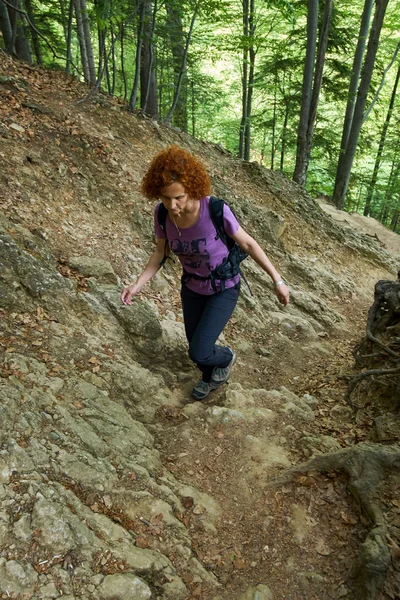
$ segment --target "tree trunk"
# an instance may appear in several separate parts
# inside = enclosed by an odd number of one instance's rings
[[[250,0],[249,26],[250,42],[249,55],[250,63],[248,83],[245,122],[244,149],[244,160],[250,161],[251,126],[252,100],[254,83],[255,61],[254,38],[255,29],[254,16],[254,0]]]
[[[368,216],[371,214],[372,206],[372,198],[377,179],[382,157],[384,145],[385,145],[387,131],[389,126],[396,97],[400,74],[400,65],[399,65],[392,93],[388,111],[382,131],[372,177],[368,189],[364,210],[364,216]]]
[[[388,2],[390,0],[376,0],[376,8],[368,42],[368,46],[364,65],[362,71],[361,79],[356,102],[348,141],[343,159],[339,164],[336,176],[335,189],[333,199],[336,206],[339,210],[343,210],[352,166],[358,142],[359,135],[363,121],[364,112],[367,96],[369,89],[379,41],[380,34]]]
[[[284,170],[284,163],[286,144],[288,124],[289,115],[290,107],[290,101],[288,97],[286,100],[284,121],[282,131],[281,151],[280,162],[280,170],[283,174]]]
[[[124,94],[123,99],[124,97],[124,101],[126,101],[128,92],[127,89],[127,83],[125,67],[125,54],[124,37],[125,29],[123,23],[121,23],[120,25],[120,29],[121,51],[121,73],[123,84]]]
[[[276,138],[277,116],[277,84],[278,86],[277,79],[277,71],[275,71],[274,86],[274,90],[273,113],[272,133],[271,148],[271,160],[270,169],[274,171],[274,166],[276,146]]]
[[[69,0],[68,17],[67,31],[66,40],[67,49],[66,69],[66,73],[70,73],[72,58],[72,33],[73,11],[73,0]]]
[[[196,118],[195,109],[195,101],[194,84],[193,79],[190,84],[191,94],[191,134],[194,138],[196,134],[196,121],[195,116]]]
[[[84,74],[84,79],[86,83],[90,83],[90,74],[88,62],[83,25],[82,16],[81,11],[80,0],[74,0],[75,11],[77,28],[77,33],[80,49],[81,57],[81,61]]]
[[[110,21],[111,42],[112,46],[111,46],[112,68],[112,78],[111,93],[114,97],[115,92],[116,82],[116,74],[117,70],[116,57],[115,49],[116,39],[112,22]]]
[[[134,82],[129,104],[129,109],[132,113],[134,110],[136,105],[139,87],[141,64],[141,51],[143,40],[144,23],[145,13],[145,0],[140,0],[140,9],[138,29],[136,52],[135,67],[135,73]]]
[[[351,128],[357,96],[357,92],[365,49],[367,39],[373,4],[373,0],[365,0],[356,50],[354,58],[350,83],[342,136],[339,163],[342,159],[346,150]]]
[[[154,65],[154,54],[155,52],[153,40],[157,10],[157,0],[154,1],[154,7],[152,11],[152,0],[144,0],[145,9],[143,42],[141,52],[141,101],[140,101],[142,112],[158,120],[157,84],[156,81],[156,71]]]
[[[17,57],[29,63],[32,63],[32,57],[29,42],[26,36],[24,26],[24,16],[18,12],[20,2],[17,0],[10,0],[10,3],[14,6],[16,10],[8,6],[8,10],[9,18],[12,30],[12,39],[10,43],[13,51]]]
[[[397,210],[396,208],[392,216],[390,227],[395,232],[399,221],[399,218],[400,214],[398,208]]]
[[[308,0],[307,31],[307,41],[306,54],[303,74],[302,99],[297,139],[297,149],[295,171],[294,169],[293,180],[304,187],[305,181],[305,168],[307,137],[307,133],[310,111],[312,92],[312,85],[317,38],[318,16],[318,0]]]
[[[303,164],[304,171],[302,175],[303,185],[306,183],[308,167],[310,159],[311,153],[313,135],[322,82],[326,51],[327,48],[333,0],[325,0],[325,5],[323,21],[320,34],[318,51],[315,69],[311,102],[306,135],[305,154]]]
[[[82,18],[82,22],[86,51],[88,65],[89,71],[89,81],[90,85],[95,86],[97,81],[96,74],[96,70],[94,60],[92,43],[89,19],[87,9],[86,0],[80,0],[80,5]]]
[[[247,42],[249,34],[249,0],[242,0],[243,10],[243,30],[244,42],[242,68],[242,114],[239,135],[239,147],[238,152],[239,158],[244,158],[246,117],[248,113],[247,108],[247,100],[248,96],[247,92],[248,88],[248,59],[249,51]]]
[[[34,13],[31,0],[24,0],[25,4],[26,11],[29,19],[33,27],[31,27],[31,34],[33,49],[35,54],[36,60],[39,65],[42,65],[43,63],[41,48],[38,34],[36,30]]]
[[[15,53],[14,52],[13,31],[8,9],[8,7],[0,0],[0,30],[2,34],[4,42],[5,49],[7,53],[11,54]]]
[[[180,128],[182,131],[187,132],[188,128],[187,102],[188,88],[186,65],[188,47],[187,40],[184,44],[185,37],[181,15],[182,8],[181,3],[174,0],[167,0],[166,4],[167,14],[167,25],[170,35],[170,41],[173,58],[174,85],[175,91],[174,96],[176,96],[176,91],[179,85],[179,92],[177,98],[176,106],[173,112],[173,124]],[[198,1],[195,8],[195,15],[197,15],[198,7]],[[167,116],[165,120],[170,122],[171,118]],[[181,70],[184,63],[185,69]]]
[[[99,80],[104,78],[102,77],[105,75],[106,82],[107,88],[107,92],[110,96],[111,94],[111,85],[109,67],[108,60],[109,56],[106,49],[105,38],[105,34],[103,37],[103,46],[102,50],[103,54],[102,63],[103,61],[103,67],[102,71],[99,75]]]
[[[103,71],[103,60],[106,55],[105,48],[105,35],[106,31],[102,23],[98,22],[98,28],[97,26],[98,34],[98,54],[99,58],[98,62],[97,77],[98,79],[100,77]]]
[[[384,85],[386,75],[395,61],[400,49],[400,41],[398,43],[395,50],[391,60],[388,66],[384,71],[382,76],[381,81],[375,94],[368,108],[364,113],[363,123],[368,119],[369,115],[377,101],[379,97],[380,92]]]
[[[177,107],[181,89],[182,84],[186,75],[186,70],[187,56],[190,43],[196,18],[200,3],[200,0],[197,1],[192,17],[189,31],[187,35],[182,64],[181,69],[175,91],[175,95],[170,109],[165,119],[166,122],[169,123],[176,108]],[[186,90],[185,106],[185,110],[186,118],[185,116],[186,127],[185,131],[187,131],[187,111],[186,107],[187,103],[187,90]]]

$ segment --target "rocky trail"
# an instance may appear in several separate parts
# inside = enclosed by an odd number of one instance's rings
[[[356,372],[352,350],[363,336],[376,281],[396,279],[398,268],[396,238],[367,232],[354,220],[340,221],[281,174],[235,159],[222,149],[125,110],[122,104],[101,94],[86,98],[89,89],[61,73],[30,68],[1,54],[0,83],[0,554],[0,597],[31,600],[54,598],[89,600],[259,600],[400,599],[399,431],[396,414],[384,419],[363,386],[354,391],[354,409],[344,400],[349,381]],[[254,296],[243,285],[239,305],[223,336],[239,353],[230,382],[201,403],[190,401],[190,390],[198,374],[187,356],[179,297],[179,270],[176,264],[162,270],[130,308],[120,302],[121,287],[141,271],[152,248],[152,206],[140,196],[140,179],[153,153],[173,142],[199,155],[211,174],[215,194],[230,201],[245,229],[254,235],[291,286],[291,305],[281,308],[266,275],[248,259],[243,266]]]

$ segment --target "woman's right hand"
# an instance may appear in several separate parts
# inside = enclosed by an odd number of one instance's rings
[[[138,283],[133,283],[124,288],[124,289],[121,294],[121,298],[122,302],[126,305],[131,305],[132,303],[132,297],[135,296],[140,293],[142,287],[137,284]]]

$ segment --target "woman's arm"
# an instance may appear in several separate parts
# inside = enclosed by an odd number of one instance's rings
[[[137,281],[124,288],[121,295],[121,299],[124,304],[131,305],[132,303],[132,296],[139,294],[142,288],[156,273],[164,256],[165,240],[166,239],[158,238],[156,248],[152,254],[145,268],[138,278]],[[168,248],[167,254],[169,254],[169,250]]]
[[[274,290],[280,302],[286,306],[289,302],[289,289],[283,281],[279,274],[255,239],[248,234],[239,226],[237,233],[231,236],[238,244],[241,248],[251,256],[271,278],[274,283]]]

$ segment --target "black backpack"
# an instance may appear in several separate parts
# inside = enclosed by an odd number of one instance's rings
[[[190,278],[202,280],[210,279],[213,289],[217,292],[215,280],[221,281],[221,292],[225,289],[225,281],[233,278],[240,273],[247,285],[251,294],[252,294],[250,287],[240,268],[240,263],[247,258],[248,254],[229,236],[225,233],[223,216],[224,200],[211,196],[209,204],[210,217],[216,230],[216,239],[220,238],[228,249],[229,253],[222,263],[212,270],[208,277],[203,277],[183,271],[182,282],[184,283]],[[166,220],[168,212],[164,205],[160,204],[158,211],[158,221],[162,230],[166,235]],[[166,239],[164,253],[165,254],[159,266],[163,266],[168,258],[167,253],[168,240]]]

